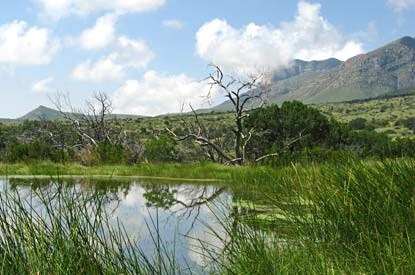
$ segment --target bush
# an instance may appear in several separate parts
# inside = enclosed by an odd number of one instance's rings
[[[164,162],[173,161],[177,160],[177,156],[178,152],[176,146],[177,144],[175,140],[169,136],[165,135],[162,135],[157,138],[155,138],[150,141],[146,143],[144,156],[148,161],[157,162]]]
[[[305,105],[300,102],[294,101],[292,102],[286,102],[280,107],[276,105],[272,105],[268,107],[255,110],[251,112],[245,122],[245,127],[248,129],[255,128],[256,133],[252,139],[252,144],[248,147],[249,154],[257,157],[264,155],[275,149],[284,149],[286,143],[291,140],[297,138],[301,133],[302,139],[292,145],[292,149],[299,149],[324,144],[327,140],[330,130],[330,123],[328,119],[316,109]]]
[[[356,130],[361,130],[366,129],[367,125],[367,120],[363,118],[357,118],[349,122],[349,126],[353,129]]]
[[[104,164],[117,164],[122,163],[126,164],[131,163],[132,159],[131,152],[127,149],[125,148],[121,145],[115,145],[108,143],[102,143],[95,147],[94,146],[93,153],[95,154],[97,162]]]
[[[413,131],[415,130],[415,117],[411,117],[403,121],[403,125],[407,128]]]
[[[8,160],[13,162],[22,161],[26,161],[24,162],[30,161],[41,160],[64,161],[69,159],[69,152],[68,152],[53,148],[48,144],[42,142],[38,140],[28,143],[22,143],[14,142],[10,148],[10,152],[8,156]]]

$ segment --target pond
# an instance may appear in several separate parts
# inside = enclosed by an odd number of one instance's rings
[[[54,204],[55,199],[43,200],[39,198],[47,194],[47,198],[54,198],[53,194],[64,189],[74,196],[81,194],[88,196],[99,196],[104,206],[102,210],[107,213],[109,222],[116,227],[120,224],[130,239],[149,257],[155,256],[157,243],[161,241],[166,252],[174,256],[179,266],[186,267],[199,273],[208,273],[211,267],[211,257],[205,257],[206,249],[220,256],[224,245],[220,238],[226,239],[225,230],[217,216],[226,217],[231,215],[232,192],[220,186],[183,183],[179,182],[122,180],[123,181],[84,179],[63,179],[57,180],[24,178],[26,179],[4,179],[0,180],[1,194],[13,192],[23,200],[31,203],[29,207],[40,213],[44,213],[45,204]],[[92,212],[91,220],[94,219]]]

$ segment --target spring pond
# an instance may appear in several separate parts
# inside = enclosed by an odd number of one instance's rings
[[[104,210],[108,215],[111,225],[121,224],[130,238],[149,256],[153,257],[155,253],[155,244],[160,239],[167,251],[173,254],[179,265],[200,274],[208,273],[212,265],[211,259],[205,255],[206,251],[201,248],[201,244],[209,246],[208,249],[220,255],[224,245],[215,234],[219,234],[220,238],[226,239],[226,232],[218,218],[218,213],[225,218],[232,215],[232,191],[215,184],[193,184],[189,183],[147,180],[106,180],[71,178],[57,180],[51,179],[22,178],[8,179],[4,178],[0,180],[2,196],[6,189],[15,192],[24,200],[30,201],[34,209],[41,212],[44,207],[37,197],[39,193],[53,194],[59,188],[69,189],[76,193],[99,195],[104,203]]]

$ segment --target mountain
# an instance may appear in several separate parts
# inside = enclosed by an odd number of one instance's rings
[[[41,105],[37,108],[31,111],[25,115],[17,119],[22,121],[27,120],[59,120],[63,119],[63,118],[62,114],[58,111],[51,108],[47,107]]]
[[[254,89],[248,93],[262,93],[268,102],[280,104],[285,101],[297,100],[310,104],[318,104],[332,102],[337,102],[371,98],[402,89],[415,88],[415,39],[407,36],[386,45],[369,53],[356,56],[344,62],[331,59],[321,62],[315,61],[309,62],[297,60],[290,68],[274,73],[273,82],[260,91]],[[224,111],[229,110],[231,106],[230,102],[225,102],[207,111]]]
[[[0,119],[0,123],[5,124],[14,124],[19,123],[26,120],[32,121],[43,120],[64,120],[64,116],[58,111],[54,109],[42,105],[40,106],[21,117],[16,119]],[[142,118],[146,116],[133,115],[123,114],[109,114],[108,119],[131,119]],[[74,116],[80,116],[80,114],[71,114]]]
[[[311,62],[296,59],[288,67],[277,70],[274,73],[273,71],[272,80],[273,83],[293,77],[299,75],[312,72],[324,72],[334,68],[342,64],[342,61],[334,58],[329,59],[320,61],[309,61]]]

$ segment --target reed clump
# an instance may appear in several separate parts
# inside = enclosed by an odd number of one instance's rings
[[[283,174],[275,175],[268,174],[257,178],[257,184],[262,186],[268,192],[263,194],[263,200],[268,200],[269,213],[251,217],[248,223],[237,214],[230,220],[219,218],[230,236],[231,242],[224,242],[226,249],[224,261],[216,261],[219,270],[228,274],[415,274],[415,160],[408,159],[378,162],[350,162],[342,164],[329,164],[310,167],[302,167],[294,166],[288,171],[289,177]],[[267,214],[267,226],[264,232],[263,219]],[[281,230],[282,225],[291,230]],[[255,214],[255,205],[251,211]]]
[[[75,187],[68,187],[61,184],[55,184],[28,192],[13,190],[7,187],[1,192],[0,201],[0,274],[181,274],[182,272],[176,263],[173,251],[163,243],[153,229],[157,229],[156,224],[152,220],[147,224],[155,244],[155,251],[143,251],[138,245],[138,240],[131,240],[123,227],[121,221],[115,224],[109,220],[109,213],[104,209],[108,198],[104,194],[97,192],[87,193],[81,192]]]

